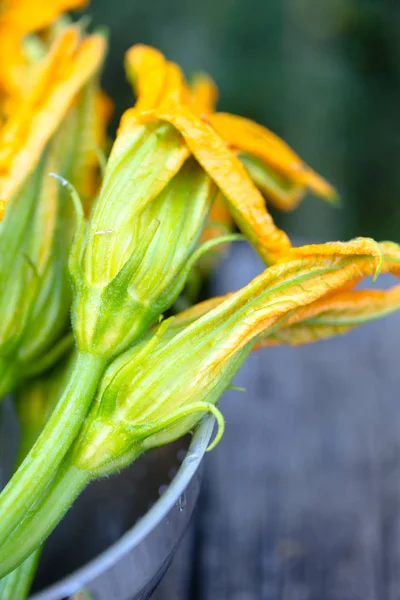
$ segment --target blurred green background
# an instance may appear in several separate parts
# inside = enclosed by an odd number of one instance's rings
[[[124,77],[123,53],[132,43],[143,42],[157,46],[171,59],[177,61],[189,76],[194,71],[205,70],[217,81],[220,91],[219,109],[254,118],[285,138],[304,159],[337,187],[343,200],[341,209],[333,209],[316,199],[310,197],[293,214],[276,217],[280,224],[291,234],[320,239],[346,238],[361,234],[378,238],[400,240],[400,2],[395,0],[93,0],[88,12],[96,25],[105,24],[109,27],[111,48],[104,76],[104,87],[116,101],[118,115],[132,103],[132,95]]]

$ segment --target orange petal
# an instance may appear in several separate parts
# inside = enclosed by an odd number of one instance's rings
[[[375,319],[388,315],[400,308],[400,287],[399,285],[387,291],[357,291],[339,294],[328,299],[322,299],[306,307],[299,309],[283,327],[270,335],[262,336],[252,350],[256,350],[262,347],[286,344],[295,346],[313,342],[340,334],[344,334],[356,327]]]
[[[166,82],[168,69],[167,62],[161,52],[149,46],[139,44],[132,47],[126,52],[125,59],[125,67],[128,79],[136,91],[137,99],[135,110],[139,112],[153,109],[158,105],[161,99]]]
[[[245,118],[225,113],[217,113],[209,116],[210,123],[219,134],[223,138],[236,150],[242,150],[256,156],[285,176],[290,180],[298,184],[307,186],[317,194],[330,199],[337,197],[335,189],[305,164],[295,152],[281,139],[266,128]]]
[[[0,12],[0,64],[2,65],[0,73],[0,87],[9,94],[19,96],[26,86],[25,77],[26,62],[22,50],[22,44],[24,36],[29,33],[43,29],[49,25],[65,11],[80,9],[87,5],[87,0],[39,0],[32,4],[32,0],[9,0]]]
[[[343,244],[347,249],[340,248],[340,254],[326,255],[323,245],[315,247],[315,254],[284,263],[271,266],[242,289],[222,297],[212,298],[179,314],[170,326],[174,335],[185,335],[185,328],[196,341],[196,332],[206,328],[217,332],[214,346],[220,354],[219,361],[215,361],[217,371],[232,356],[242,348],[256,340],[255,347],[276,344],[278,336],[296,325],[324,314],[325,325],[331,327],[327,335],[336,333],[326,319],[331,313],[336,320],[335,326],[341,320],[337,333],[344,331],[343,327],[354,326],[360,322],[385,315],[400,307],[400,285],[389,291],[372,291],[341,292],[334,297],[335,290],[340,290],[362,277],[372,275],[376,267],[376,249],[373,240],[365,240],[364,254],[360,254],[360,239]],[[400,265],[400,247],[394,244],[381,244],[383,256],[382,270],[398,274]],[[225,323],[229,323],[229,337],[222,333]],[[312,335],[308,335],[308,341],[312,341]]]
[[[79,90],[101,66],[106,48],[105,39],[99,35],[88,36],[82,43],[78,44],[78,34],[76,28],[70,27],[62,32],[42,65],[36,82],[27,98],[18,106],[18,110],[10,117],[0,133],[0,219],[6,204],[35,166],[46,144],[61,122]]]
[[[11,24],[16,31],[26,33],[36,31],[46,27],[59,16],[66,11],[80,9],[88,5],[88,0],[36,0],[33,7],[32,0],[7,0],[5,9],[2,10],[0,21],[0,26],[4,23]]]
[[[283,328],[291,318],[295,319],[297,311],[304,311],[303,316],[307,314],[308,306],[323,299],[330,298],[334,290],[343,288],[346,283],[374,274],[376,267],[376,251],[373,240],[365,240],[364,254],[360,253],[361,239],[342,244],[340,254],[327,255],[322,244],[320,254],[317,246],[314,255],[272,266],[241,290],[232,294],[218,307],[213,310],[216,314],[220,311],[227,310],[242,320],[241,332],[237,342],[242,347],[260,334],[270,335],[275,332],[275,328]],[[392,244],[389,258],[382,243],[383,262],[382,271],[400,274],[400,247]],[[390,303],[399,301],[397,290],[390,299]],[[311,315],[315,309],[311,307]]]
[[[167,73],[166,82],[161,99],[156,110],[162,111],[173,109],[176,105],[187,104],[189,100],[189,91],[182,72],[180,68],[176,64],[169,62],[167,65]]]
[[[258,251],[263,259],[267,262],[273,262],[282,252],[290,249],[290,242],[285,233],[276,227],[265,206],[264,198],[253,184],[240,161],[226,146],[224,142],[208,123],[198,117],[188,107],[182,106],[173,111],[163,112],[157,110],[142,114],[140,118],[143,122],[147,120],[160,119],[171,123],[181,133],[194,156],[218,186],[230,204],[233,215],[238,225]]]
[[[286,256],[282,256],[280,260],[283,261],[290,260],[291,257],[311,257],[317,254],[321,256],[355,256],[370,255],[375,257],[376,263],[376,271],[374,275],[378,275],[381,269],[383,259],[384,247],[371,238],[360,238],[353,239],[349,242],[330,242],[323,244],[314,244],[291,248],[289,252]],[[394,248],[393,250],[395,257],[396,262],[398,249]]]
[[[201,73],[195,76],[192,81],[190,87],[190,99],[189,104],[193,111],[198,115],[207,114],[214,112],[218,98],[218,88],[212,79],[208,75]]]

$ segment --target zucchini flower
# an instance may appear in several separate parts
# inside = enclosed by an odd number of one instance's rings
[[[306,247],[301,248],[302,257],[269,268],[243,288],[223,299],[212,300],[183,314],[174,321],[167,320],[111,363],[106,370],[83,428],[49,486],[35,504],[31,502],[30,494],[24,494],[24,510],[20,512],[12,504],[2,513],[1,530],[13,512],[19,515],[0,549],[0,576],[4,575],[33,551],[43,541],[78,495],[91,479],[109,474],[126,466],[144,452],[177,439],[192,430],[207,412],[215,415],[219,429],[211,448],[216,445],[223,432],[224,422],[216,403],[254,346],[293,323],[328,307],[332,312],[337,292],[340,302],[347,302],[347,310],[353,309],[353,326],[357,323],[356,309],[361,299],[371,292],[354,292],[352,307],[346,296],[360,278],[376,274],[379,269],[400,275],[400,248],[393,244],[379,244],[367,239],[358,239],[347,243]],[[369,312],[363,299],[363,320],[376,317],[399,305],[399,290],[380,292]],[[29,480],[26,489],[31,489]]]
[[[0,178],[3,202],[7,205],[6,216],[0,224],[0,372],[0,399],[27,377],[40,372],[54,362],[70,343],[62,339],[70,322],[71,290],[68,271],[68,257],[75,226],[73,207],[64,189],[47,175],[52,171],[74,180],[79,189],[86,189],[95,179],[95,166],[92,160],[95,142],[93,117],[86,126],[86,115],[97,92],[95,76],[101,62],[102,54],[94,56],[84,78],[80,73],[76,81],[75,47],[77,32],[76,28],[68,28],[62,34],[42,66],[41,76],[19,112],[11,117],[0,133],[3,145],[0,151],[3,169]],[[63,95],[63,111],[58,104],[54,115],[49,119],[47,89],[53,101]],[[62,73],[61,65],[71,62],[69,70],[72,82],[53,80],[55,72]],[[104,55],[105,44],[101,37],[95,37],[95,45]],[[65,39],[69,42],[67,56],[62,55]],[[33,98],[40,98],[46,108],[41,109]],[[40,112],[30,114],[36,105]]]
[[[86,235],[73,251],[70,262],[70,269],[75,289],[72,317],[79,350],[108,360],[123,350],[140,336],[174,301],[182,289],[189,271],[202,249],[194,253],[212,201],[217,188],[193,159],[187,160],[172,179],[169,171],[176,168],[176,155],[180,158],[181,152],[179,137],[169,125],[142,126],[132,140],[132,150],[123,163],[116,161],[112,151],[107,167],[102,188],[91,217]]]
[[[154,48],[138,45],[128,51],[126,61],[128,75],[137,91],[138,98],[136,106],[126,113],[122,122],[125,130],[143,123],[163,121],[171,124],[184,137],[185,147],[195,158],[217,185],[229,204],[236,223],[267,263],[274,262],[281,253],[290,249],[290,243],[285,233],[277,228],[266,208],[264,200],[250,176],[254,170],[250,166],[247,171],[237,156],[245,153],[248,165],[258,159],[260,167],[275,181],[270,186],[270,194],[265,178],[259,185],[273,202],[278,195],[279,186],[284,197],[286,188],[296,189],[296,200],[282,199],[280,207],[290,208],[309,189],[327,199],[333,199],[336,195],[334,189],[311,169],[280,139],[262,126],[238,116],[212,112],[217,94],[211,80],[203,79],[194,83],[192,90],[188,87],[178,66],[165,60],[164,56]],[[256,175],[255,184],[263,179]]]

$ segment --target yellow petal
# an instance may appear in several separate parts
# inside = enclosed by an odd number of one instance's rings
[[[199,73],[193,79],[190,88],[190,98],[189,105],[194,112],[199,115],[206,115],[212,112],[214,112],[218,98],[218,88],[212,79],[207,75],[203,73]]]
[[[317,254],[327,256],[355,256],[370,255],[375,257],[376,263],[376,270],[374,274],[375,277],[380,273],[383,262],[383,255],[385,251],[387,256],[390,249],[370,238],[360,238],[353,239],[349,242],[330,242],[323,244],[316,244],[306,245],[299,247],[291,248],[287,255],[281,257],[281,261],[289,260],[293,257],[301,258],[302,257],[311,257]],[[397,249],[394,244],[393,251],[397,262]]]
[[[162,97],[156,109],[162,112],[172,109],[178,105],[187,104],[189,101],[189,91],[182,72],[180,68],[175,63],[167,62],[167,75]]]
[[[219,135],[229,143],[232,148],[244,151],[257,157],[275,169],[290,180],[298,184],[307,186],[317,194],[329,199],[336,197],[336,191],[332,186],[305,164],[295,152],[281,139],[266,128],[245,118],[225,113],[217,113],[209,116],[210,123]]]
[[[80,43],[77,29],[70,27],[60,35],[49,54],[43,62],[36,82],[27,98],[18,106],[18,110],[9,119],[0,132],[0,218],[2,218],[6,204],[35,166],[45,146],[61,122],[77,93],[99,68],[103,60],[106,48],[105,39],[99,35],[89,36]]]
[[[253,350],[263,347],[285,344],[294,346],[301,345],[328,338],[340,334],[344,334],[362,324],[390,314],[400,308],[400,286],[398,285],[387,291],[355,291],[336,295],[328,299],[322,299],[308,306],[298,310],[286,324],[271,335],[261,336]]]
[[[152,111],[139,116],[143,122],[157,118],[171,123],[182,135],[192,153],[204,169],[215,182],[229,202],[236,222],[266,262],[274,262],[281,253],[290,249],[290,242],[286,234],[275,225],[272,218],[266,209],[264,199],[250,179],[245,169],[238,158],[229,150],[224,142],[208,123],[198,117],[188,107],[182,106],[170,112]]]
[[[326,245],[314,246],[315,253],[294,260],[271,266],[242,289],[223,297],[213,298],[194,306],[177,316],[171,327],[179,331],[198,320],[199,327],[206,323],[217,332],[222,323],[230,322],[231,337],[221,350],[222,355],[231,355],[262,335],[262,341],[256,341],[256,348],[263,344],[266,337],[277,336],[281,331],[303,320],[311,318],[329,309],[338,311],[344,309],[349,310],[355,299],[357,308],[351,316],[353,326],[356,319],[377,317],[400,307],[400,291],[398,285],[390,292],[342,292],[346,287],[350,287],[361,278],[373,275],[376,269],[376,242],[368,239],[363,241],[359,239],[338,245],[338,253],[330,255],[326,253]],[[380,245],[383,259],[382,271],[400,275],[400,247],[395,244],[384,243]],[[368,316],[368,303],[371,307]],[[216,332],[216,345],[219,338]],[[340,294],[334,295],[338,289]]]
[[[49,25],[65,11],[80,9],[87,5],[87,0],[39,0],[32,3],[32,0],[6,0],[0,11],[0,89],[11,95],[19,94],[22,90],[26,89],[25,74],[26,63],[22,49],[23,37],[29,33],[43,29]]]
[[[259,335],[274,333],[275,328],[281,328],[298,310],[322,299],[329,299],[335,290],[341,290],[345,284],[374,274],[376,270],[376,242],[366,239],[361,254],[361,239],[340,244],[340,253],[330,255],[325,253],[324,245],[316,246],[314,255],[272,266],[241,290],[232,294],[214,310],[215,314],[224,311],[226,317],[227,310],[243,322],[238,329],[238,343],[241,348]],[[382,271],[400,275],[400,247],[393,244],[386,253],[387,246],[382,243]],[[398,297],[397,292],[393,292],[397,303]]]
[[[35,0],[34,5],[32,4],[32,0],[6,0],[5,6],[2,10],[0,20],[0,24],[6,23],[12,25],[16,31],[26,33],[43,29],[54,21],[58,16],[67,11],[80,9],[84,7],[88,4],[88,0]]]
[[[157,107],[162,98],[167,78],[168,67],[167,62],[161,52],[151,47],[139,44],[132,47],[126,52],[125,59],[125,67],[128,79],[136,91],[137,100],[134,110],[138,112],[150,110]]]

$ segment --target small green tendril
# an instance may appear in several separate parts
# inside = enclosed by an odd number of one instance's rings
[[[220,410],[214,404],[199,401],[179,408],[172,412],[165,419],[160,419],[153,423],[147,423],[144,425],[128,425],[126,428],[130,433],[142,439],[150,437],[174,425],[181,420],[193,413],[200,412],[209,412],[215,417],[218,429],[215,438],[205,451],[210,451],[215,448],[220,441],[225,430],[225,420]]]
[[[80,266],[83,254],[84,248],[85,222],[83,206],[78,193],[74,186],[66,179],[56,173],[50,172],[49,176],[57,180],[68,191],[74,206],[77,224],[74,239],[70,250],[69,261],[68,260],[70,274],[76,286],[80,286],[84,285],[83,277],[80,271]]]
[[[53,172],[49,172],[49,176],[57,180],[62,186],[67,189],[69,193],[74,206],[75,211],[77,220],[78,229],[84,228],[84,213],[82,203],[80,199],[79,195],[76,189],[68,180],[61,176]]]

